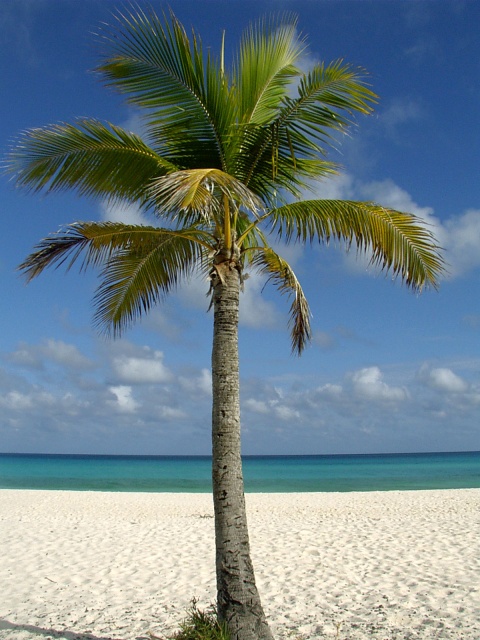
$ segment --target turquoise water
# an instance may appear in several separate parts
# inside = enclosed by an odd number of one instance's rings
[[[430,489],[480,488],[480,452],[448,453],[308,456],[246,456],[243,460],[246,492],[281,492],[409,490]],[[210,457],[170,456],[121,456],[0,454],[0,488],[30,489],[164,492],[211,492]]]

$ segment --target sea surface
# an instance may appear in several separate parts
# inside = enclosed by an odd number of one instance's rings
[[[419,453],[399,454],[299,456],[244,456],[244,466],[245,488],[247,492],[332,492],[480,488],[480,452],[461,452],[457,453]],[[206,456],[120,456],[74,455],[0,454],[0,488],[21,489],[70,490],[141,492],[211,492],[211,458]]]

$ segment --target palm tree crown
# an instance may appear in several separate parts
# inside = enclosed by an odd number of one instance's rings
[[[145,137],[93,119],[82,119],[73,124],[59,124],[26,132],[9,156],[8,170],[14,173],[17,184],[35,190],[75,190],[80,194],[118,202],[134,203],[163,221],[163,226],[133,226],[111,222],[74,224],[43,240],[21,266],[30,280],[50,264],[72,264],[82,255],[84,265],[101,266],[101,282],[95,299],[97,323],[116,335],[198,268],[208,273],[233,256],[239,270],[253,264],[291,297],[292,350],[301,352],[310,336],[308,304],[292,268],[270,246],[271,233],[287,242],[341,238],[371,252],[371,261],[401,277],[414,290],[436,282],[443,264],[430,233],[411,215],[392,211],[374,203],[328,200],[299,200],[306,187],[338,170],[325,156],[336,132],[346,131],[355,113],[369,114],[376,97],[363,81],[361,72],[340,61],[314,66],[309,73],[302,73],[298,65],[306,44],[297,36],[295,20],[264,20],[246,31],[229,71],[225,69],[223,47],[219,59],[204,54],[200,37],[193,31],[191,39],[173,14],[160,18],[141,12],[117,16],[116,28],[101,35],[111,52],[98,68],[106,83],[126,95],[129,103],[143,110]]]

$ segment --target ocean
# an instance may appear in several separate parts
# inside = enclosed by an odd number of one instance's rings
[[[480,488],[480,452],[459,452],[455,453],[428,453],[349,455],[269,456],[244,456],[245,492],[332,492]],[[0,454],[0,489],[28,489],[145,492],[211,492],[210,456],[124,456],[76,455]]]

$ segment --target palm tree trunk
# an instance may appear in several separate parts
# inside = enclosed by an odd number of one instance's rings
[[[240,281],[239,271],[229,262],[219,265],[213,279],[214,331],[212,357],[212,375],[213,397],[212,428],[213,452],[212,471],[215,520],[217,594],[218,618],[227,623],[232,640],[273,640],[273,636],[268,626],[257,589],[251,559],[246,515],[241,455],[238,348],[238,324]]]

